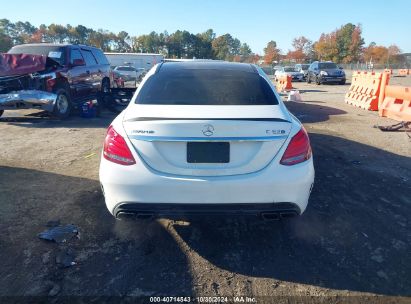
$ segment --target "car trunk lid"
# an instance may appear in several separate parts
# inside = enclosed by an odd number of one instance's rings
[[[135,149],[145,163],[154,170],[170,174],[190,176],[220,176],[244,174],[255,172],[267,166],[280,150],[289,135],[291,129],[290,116],[277,105],[242,106],[188,105],[145,105],[135,104],[130,106],[124,115],[123,125],[127,135]],[[208,144],[191,144],[193,143],[210,143]]]

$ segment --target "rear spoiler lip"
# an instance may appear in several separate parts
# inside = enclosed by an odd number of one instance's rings
[[[261,142],[277,140],[286,140],[288,137],[288,135],[270,136],[258,136],[252,137],[254,136],[246,137],[184,137],[162,136],[151,136],[131,135],[127,135],[131,139],[153,142],[155,141],[170,142],[202,142],[225,141],[256,141]]]
[[[291,123],[290,121],[280,118],[186,118],[180,117],[182,118],[168,117],[137,117],[135,118],[128,119],[123,121],[125,122],[142,121],[150,121],[171,120],[195,120],[202,121],[206,120],[206,121],[210,120],[229,121],[253,121],[278,122],[282,122]]]

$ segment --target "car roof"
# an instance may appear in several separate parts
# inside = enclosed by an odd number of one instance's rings
[[[34,46],[47,46],[66,47],[70,47],[77,46],[83,48],[89,48],[98,49],[97,47],[85,45],[79,44],[74,44],[56,43],[31,43],[27,44],[21,44],[13,46],[13,47],[17,47]]]
[[[212,70],[231,70],[247,72],[254,73],[258,73],[255,67],[251,64],[242,63],[238,63],[219,61],[201,61],[191,60],[193,61],[171,62],[165,62],[161,64],[157,72],[162,71],[174,71],[181,70],[192,69],[199,70],[197,69]]]

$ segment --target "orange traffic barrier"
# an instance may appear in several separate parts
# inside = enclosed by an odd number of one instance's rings
[[[378,111],[378,106],[380,90],[382,82],[382,78],[383,74],[387,75],[386,84],[388,83],[389,79],[388,73],[362,72],[358,71],[353,73],[351,85],[348,92],[345,96],[345,103],[353,105],[365,109],[374,111]]]
[[[405,76],[409,75],[409,69],[400,69],[398,74],[401,76]]]
[[[378,110],[380,116],[390,118],[399,121],[411,122],[411,87],[393,86],[388,84],[392,72],[389,71],[381,73],[377,73],[357,72],[359,71],[353,73],[351,86],[345,97],[345,102],[356,106],[370,110]]]
[[[379,97],[379,115],[382,117],[387,117],[399,121],[404,121],[411,122],[411,87],[394,86],[390,85],[386,85],[381,88],[381,93]],[[389,75],[383,75],[383,81],[385,80],[384,78],[389,78]]]
[[[284,91],[293,89],[292,84],[292,77],[289,75],[283,75],[279,77],[277,81],[276,86],[278,92],[282,92]]]

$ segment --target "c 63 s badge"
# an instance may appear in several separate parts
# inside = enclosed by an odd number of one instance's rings
[[[279,130],[266,130],[266,134],[269,135],[281,135],[286,133],[285,130],[277,129]]]

